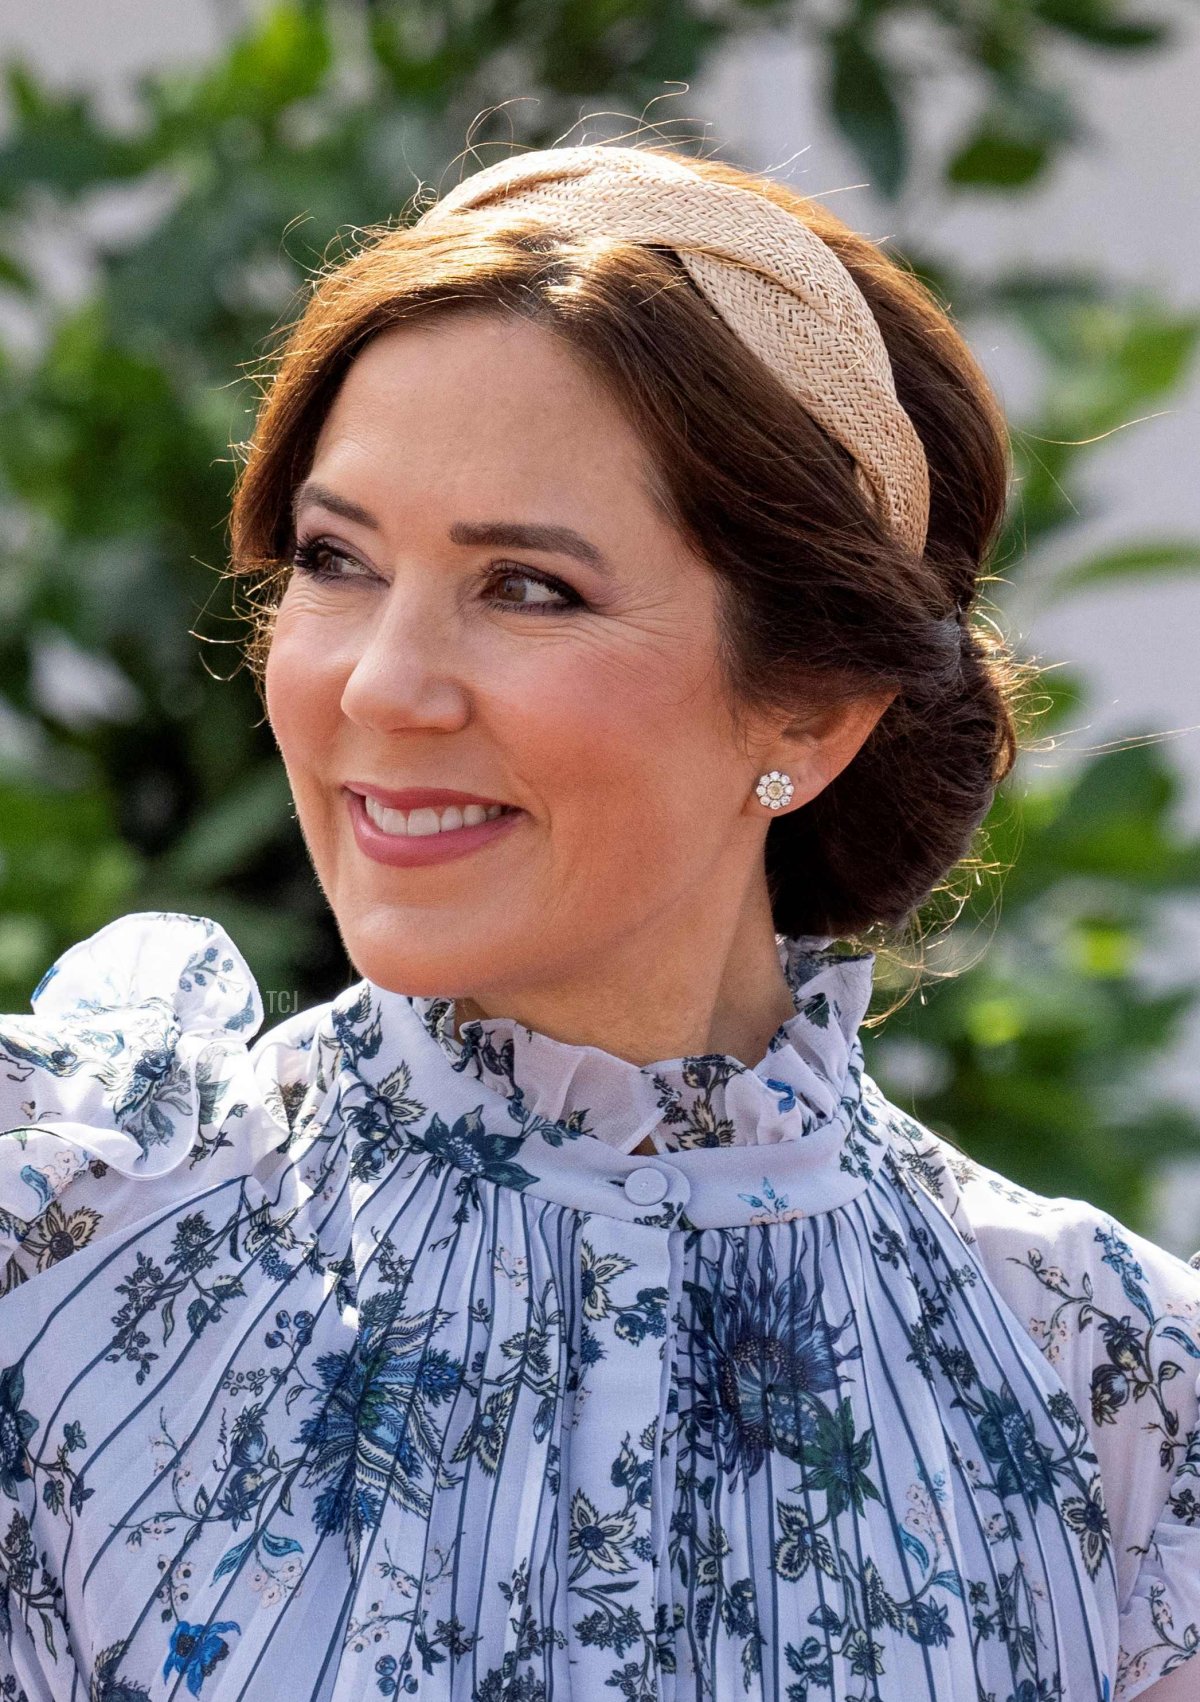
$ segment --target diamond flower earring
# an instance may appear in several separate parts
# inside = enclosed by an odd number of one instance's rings
[[[795,788],[789,776],[774,769],[761,777],[756,788],[757,796],[764,806],[772,810],[779,809],[791,801]]]

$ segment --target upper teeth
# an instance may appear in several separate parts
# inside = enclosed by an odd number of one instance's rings
[[[364,806],[367,815],[381,830],[398,835],[421,836],[478,825],[499,815],[505,807],[499,803],[486,807],[479,804],[469,804],[463,808],[451,806],[439,811],[429,806],[407,811],[386,808],[371,796],[364,796]]]

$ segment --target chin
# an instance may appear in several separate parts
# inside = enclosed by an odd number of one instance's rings
[[[384,908],[345,923],[339,918],[339,931],[347,954],[358,975],[367,979],[377,987],[399,994],[423,997],[464,996],[478,982],[480,962],[492,954],[480,950],[481,929],[477,918],[449,920],[443,929],[429,913],[401,913]]]

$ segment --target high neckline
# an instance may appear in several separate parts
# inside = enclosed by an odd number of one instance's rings
[[[510,1109],[596,1138],[624,1154],[633,1153],[648,1137],[657,1153],[801,1141],[839,1121],[849,1126],[857,1100],[862,1058],[858,1031],[871,997],[875,954],[837,954],[826,937],[775,936],[780,963],[793,1000],[794,1013],[777,1027],[761,1060],[754,1067],[724,1053],[691,1054],[640,1065],[596,1047],[559,1041],[505,1016],[471,1018],[458,1025],[455,999],[405,995],[416,1017],[458,1073],[472,1077],[512,1102]]]

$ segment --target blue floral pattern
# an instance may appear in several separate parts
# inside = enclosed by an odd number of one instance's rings
[[[452,1000],[402,996],[364,981],[261,1034],[262,998],[242,955],[217,922],[174,912],[124,916],[58,958],[35,991],[31,1016],[0,1017],[0,1697],[9,1702],[392,1698],[542,1702],[613,1695],[633,1702],[1128,1701],[1200,1652],[1200,1272],[1083,1201],[1037,1196],[978,1164],[887,1101],[865,1071],[859,1032],[874,962],[808,938],[778,942],[795,1007],[756,1068],[711,1053],[639,1066],[490,1017],[457,1025]]]

